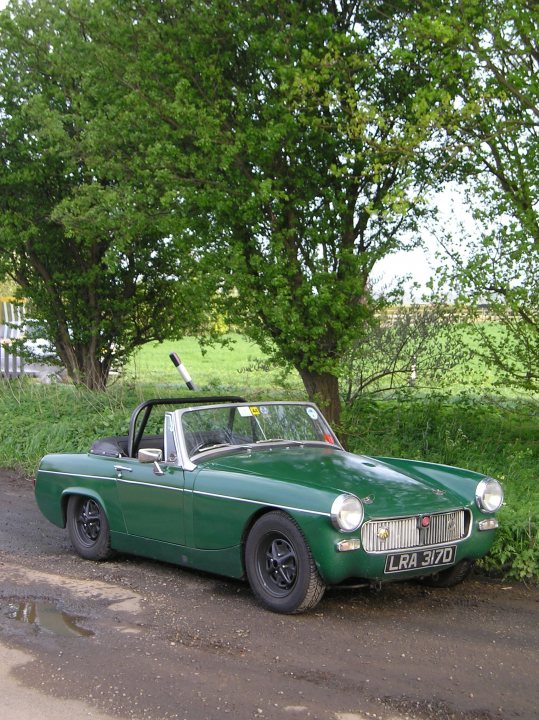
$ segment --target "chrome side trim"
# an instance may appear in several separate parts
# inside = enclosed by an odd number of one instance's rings
[[[146,486],[144,487],[152,488],[169,490],[177,492],[185,492],[185,488],[175,486],[144,482],[144,481],[129,480],[125,478],[120,477],[116,479],[120,483],[131,485]]]
[[[185,492],[184,488],[141,481],[127,479],[123,477],[116,477],[93,475],[87,475],[75,473],[69,473],[57,471],[42,470],[39,472],[44,472],[56,475],[74,478],[92,479],[103,480],[108,480],[115,483],[121,483],[126,484],[146,486],[150,488],[154,488],[171,490],[179,492]]]
[[[52,473],[52,474],[83,478],[108,480],[125,484],[145,486],[149,488],[163,489],[203,496],[211,497],[256,505],[262,507],[267,507],[269,506],[284,510],[303,513],[323,517],[330,517],[330,513],[289,506],[265,501],[242,498],[203,491],[187,489],[182,487],[177,487],[121,478],[101,476],[94,476],[61,472],[57,471],[43,471]]]
[[[40,473],[76,478],[108,480],[116,483],[117,479],[115,476],[109,476],[91,475],[79,473],[66,472],[50,470],[46,469],[39,469],[38,472]]]
[[[283,505],[271,502],[251,499],[241,498],[234,496],[230,496],[226,495],[195,490],[186,490],[186,492],[191,492],[196,495],[212,497],[244,503],[257,505],[263,507],[271,506],[280,509],[304,513],[324,517],[330,517],[330,513]]]

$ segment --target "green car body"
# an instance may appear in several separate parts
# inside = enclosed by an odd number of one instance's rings
[[[194,406],[165,413],[163,434],[145,436],[148,409],[165,401],[150,401],[134,411],[128,437],[99,440],[89,454],[48,455],[40,462],[34,491],[38,505],[45,517],[59,527],[68,527],[75,550],[88,559],[105,559],[113,549],[236,578],[247,577],[257,598],[271,610],[295,613],[315,606],[326,586],[351,581],[380,582],[419,578],[436,585],[452,585],[464,578],[472,562],[489,552],[497,525],[494,513],[503,498],[498,482],[472,471],[417,461],[367,457],[345,452],[317,408],[310,403],[271,403],[251,405],[226,398],[221,406],[212,399],[208,407]],[[189,450],[189,423],[197,422],[196,440],[215,434],[215,418],[235,417],[241,426],[241,438],[230,420],[226,442],[203,443]],[[281,413],[280,422],[300,419],[301,429],[287,425],[290,437],[260,437],[264,419]],[[142,431],[136,425],[142,411]],[[309,437],[297,439],[298,432]]]

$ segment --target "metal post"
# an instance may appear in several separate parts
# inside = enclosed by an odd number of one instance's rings
[[[184,381],[188,389],[193,391],[197,389],[196,388],[188,372],[177,353],[173,352],[169,355],[172,362],[177,369]]]

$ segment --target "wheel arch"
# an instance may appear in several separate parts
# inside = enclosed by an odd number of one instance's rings
[[[250,516],[243,529],[240,543],[241,561],[243,572],[243,577],[246,578],[245,555],[245,549],[248,536],[252,528],[259,519],[270,512],[281,511],[291,517],[288,513],[277,506],[268,505],[257,509],[251,516]]]
[[[106,516],[109,518],[109,514],[106,503],[101,495],[95,491],[86,487],[79,487],[75,486],[64,489],[61,496],[61,510],[64,529],[66,527],[67,519],[67,508],[69,500],[71,496],[77,496],[88,497],[98,502]]]
[[[241,561],[244,577],[246,573],[245,560],[245,551],[247,539],[252,528],[260,518],[272,512],[278,512],[290,519],[299,530],[310,549],[314,555],[314,550],[312,544],[311,539],[302,524],[295,515],[287,509],[281,506],[269,504],[258,509],[250,516],[243,529],[240,543]],[[315,561],[318,567],[318,563],[315,556]],[[322,569],[319,567],[319,571]]]

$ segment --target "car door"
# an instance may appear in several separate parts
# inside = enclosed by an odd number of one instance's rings
[[[127,530],[129,534],[149,539],[181,545],[185,544],[184,504],[184,476],[182,468],[172,465],[162,465],[163,475],[156,475],[153,464],[141,463],[135,459],[121,458],[115,465],[119,497]]]

